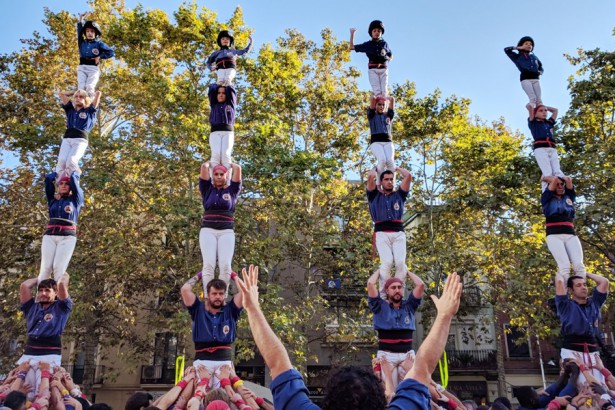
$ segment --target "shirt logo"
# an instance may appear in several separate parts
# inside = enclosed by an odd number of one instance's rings
[[[570,198],[566,198],[566,203],[567,205],[572,206],[573,204],[572,200]]]
[[[85,119],[87,118],[87,114],[84,112],[80,112],[79,114],[79,118],[81,119]]]
[[[598,328],[599,324],[598,325],[598,320],[597,318],[594,322],[594,327]]]
[[[230,329],[228,325],[226,325],[223,327],[223,331],[224,335],[227,335],[229,333]]]
[[[404,322],[405,324],[409,324],[410,322],[409,316],[406,316]]]
[[[53,314],[49,313],[47,313],[46,315],[45,313],[44,320],[47,322],[51,321],[53,318]]]
[[[71,205],[67,205],[64,207],[64,211],[67,213],[72,213],[73,211],[73,209]]]
[[[393,205],[394,210],[398,211],[400,208],[400,206],[398,202],[395,202],[394,207]]]
[[[231,198],[229,193],[224,193],[222,196],[222,198],[226,201],[230,201]]]
[[[93,48],[92,50],[92,54],[97,55],[99,55],[99,50],[97,48]]]

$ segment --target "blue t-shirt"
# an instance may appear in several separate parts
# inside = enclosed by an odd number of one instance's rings
[[[216,342],[224,344],[232,344],[236,338],[236,323],[240,316],[242,309],[237,307],[232,299],[217,313],[212,313],[205,309],[202,301],[197,297],[192,306],[187,307],[193,322],[192,331],[192,335],[194,343],[201,343]]]
[[[563,337],[572,336],[592,338],[599,333],[599,326],[601,319],[601,306],[605,303],[608,293],[603,293],[594,288],[591,298],[589,297],[585,307],[583,307],[569,297],[569,295],[556,295],[555,299],[557,312],[561,322],[561,333]]]
[[[368,297],[368,301],[369,307],[373,314],[373,324],[375,329],[392,329],[396,330],[401,329],[416,330],[414,313],[421,303],[421,299],[417,299],[411,291],[407,299],[403,300],[399,309],[395,309],[392,304],[378,297]]]
[[[530,120],[528,117],[528,126],[534,140],[533,145],[533,149],[542,148],[551,148],[556,146],[557,142],[555,138],[552,133],[552,129],[554,128],[555,121],[551,118],[544,120],[536,120],[538,119]]]
[[[390,194],[386,195],[376,189],[371,191],[367,189],[367,198],[368,198],[370,214],[375,224],[375,231],[403,231],[403,223],[404,205],[409,193],[400,188]]]
[[[62,105],[62,107],[65,111],[67,116],[66,127],[88,132],[94,127],[96,120],[97,113],[98,109],[91,105],[85,108],[76,111],[73,105],[70,101],[66,105]]]
[[[64,300],[57,300],[50,304],[47,308],[43,308],[40,303],[35,303],[34,298],[29,300],[24,303],[20,304],[20,309],[25,315],[27,327],[27,336],[32,339],[54,337],[61,336],[64,330],[73,306],[73,300],[69,297]]]
[[[397,387],[395,395],[389,404],[388,409],[409,410],[421,409],[426,410],[430,410],[430,401],[431,397],[426,386],[413,379],[405,379]]]

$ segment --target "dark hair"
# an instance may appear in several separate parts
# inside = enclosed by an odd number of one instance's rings
[[[226,284],[223,280],[219,279],[212,279],[212,280],[208,282],[206,288],[207,294],[209,293],[211,288],[213,287],[214,289],[227,291],[226,290],[227,285]]]
[[[389,174],[394,175],[394,173],[393,172],[389,170],[387,170],[383,171],[380,175],[380,179],[382,182],[382,178],[383,179],[385,175]]]
[[[500,396],[495,399],[493,403],[499,403],[505,406],[507,409],[512,410],[512,408],[510,400],[506,397]]]
[[[152,406],[150,406],[144,409],[145,410],[163,410],[159,408],[160,407]]]
[[[37,290],[46,289],[51,289],[57,292],[57,282],[53,279],[46,279],[41,281],[40,281],[38,285]]]
[[[467,400],[463,400],[462,403],[468,410],[477,410],[477,403],[473,400],[469,399]]]
[[[4,406],[9,408],[13,410],[20,410],[21,407],[24,406],[27,400],[26,398],[26,394],[20,391],[11,391],[6,397],[4,401]]]
[[[376,377],[373,371],[357,366],[345,366],[331,372],[327,383],[324,389],[324,394],[322,410],[343,410],[347,409],[358,410],[385,410],[387,403],[383,386]]]
[[[125,410],[140,410],[141,407],[146,408],[150,406],[150,401],[153,400],[153,397],[149,392],[139,391],[132,394],[128,399],[125,405]]]
[[[538,395],[536,391],[532,387],[528,386],[522,386],[513,389],[513,393],[519,402],[521,406],[529,409],[533,409],[541,407],[539,401]]]
[[[483,405],[479,405],[477,408],[477,410],[489,410],[489,406]]]
[[[88,408],[91,410],[113,410],[112,407],[105,403],[95,403],[97,404],[93,404]]]
[[[570,276],[567,281],[567,287],[571,289],[574,287],[574,280],[579,279],[584,280],[584,278],[580,276],[576,275],[572,275],[574,276]]]

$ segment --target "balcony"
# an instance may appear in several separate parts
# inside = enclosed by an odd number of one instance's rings
[[[496,351],[491,349],[479,350],[447,350],[446,351],[449,369],[458,371],[493,370],[496,368]]]
[[[141,374],[140,383],[142,384],[167,385],[175,383],[175,366],[157,365],[143,365],[141,368]]]
[[[62,365],[71,376],[73,380],[76,384],[84,384],[84,383],[93,385],[98,384],[103,384],[104,380],[105,366],[95,366],[94,371],[89,374],[88,381],[84,377],[85,371],[85,367],[82,365],[67,365]]]

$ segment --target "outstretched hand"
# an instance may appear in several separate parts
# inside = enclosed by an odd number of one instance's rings
[[[437,310],[437,314],[450,317],[454,316],[457,312],[459,307],[462,290],[462,284],[459,275],[454,271],[447,279],[442,294],[439,299],[436,295],[431,295],[431,298],[435,305]]]
[[[243,297],[242,305],[247,309],[259,307],[258,278],[258,266],[250,265],[248,271],[244,267],[242,270],[242,278],[237,277],[236,282],[242,293]]]

